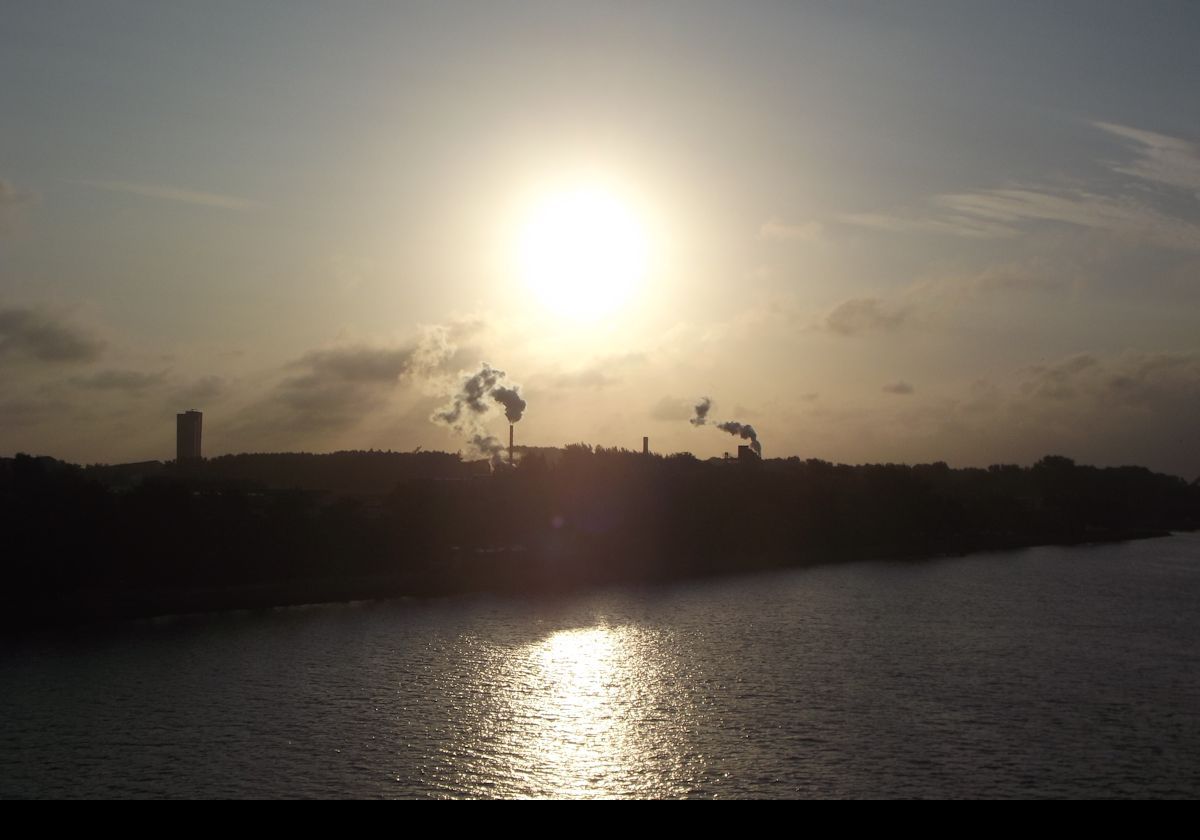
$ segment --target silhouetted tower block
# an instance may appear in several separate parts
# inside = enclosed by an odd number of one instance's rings
[[[643,455],[649,455],[649,440],[648,436],[643,436],[643,447],[642,451]]]
[[[177,414],[177,461],[182,462],[188,460],[201,459],[202,412],[195,410],[190,410],[183,413]]]

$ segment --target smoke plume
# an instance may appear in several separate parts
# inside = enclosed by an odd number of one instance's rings
[[[527,405],[526,401],[520,396],[519,387],[515,385],[511,387],[503,386],[496,386],[492,392],[492,397],[504,407],[506,416],[510,423],[519,422]]]
[[[751,425],[733,421],[728,421],[717,424],[718,428],[730,434],[750,441],[750,445],[757,454],[761,455],[761,446],[756,431]]]
[[[715,424],[719,429],[737,437],[750,441],[750,445],[755,452],[761,456],[761,447],[756,430],[751,425],[733,421],[726,421]],[[695,427],[708,425],[708,416],[713,405],[712,398],[705,396],[694,407],[694,416],[688,421]]]
[[[503,462],[503,457],[504,447],[500,440],[491,435],[479,434],[473,434],[470,439],[470,443],[473,448],[493,462],[497,464]]]
[[[488,363],[483,363],[480,370],[464,379],[459,392],[453,395],[448,403],[431,416],[432,421],[446,426],[466,438],[474,449],[495,462],[501,459],[504,447],[500,441],[486,432],[482,425],[494,403],[503,407],[509,423],[516,423],[521,419],[527,404],[520,394],[519,385],[505,383],[506,372],[491,367]]]
[[[703,397],[694,407],[695,416],[688,421],[692,424],[697,427],[707,424],[707,417],[712,405],[712,400],[708,397]]]

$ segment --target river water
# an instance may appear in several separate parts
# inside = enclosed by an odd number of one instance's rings
[[[609,589],[546,601],[489,596],[362,603],[161,619],[73,631],[41,632],[0,640],[0,797],[1195,797],[1200,795],[1200,533],[1130,543],[1030,550],[913,562],[856,563],[630,589]]]

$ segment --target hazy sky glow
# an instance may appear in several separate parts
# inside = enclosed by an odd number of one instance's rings
[[[525,444],[597,443],[720,454],[737,441],[687,421],[699,396],[714,397],[713,416],[754,424],[768,457],[795,455],[847,462],[945,460],[956,466],[1031,461],[1051,451],[1102,464],[1137,463],[1195,478],[1200,467],[1200,110],[1194,105],[1200,11],[1193,3],[571,3],[25,3],[5,11],[0,51],[0,454],[27,451],[87,462],[172,458],[175,411],[205,411],[205,452],[466,447],[447,427],[429,421],[463,374],[488,361],[521,385],[530,405],[517,434]],[[636,263],[637,282],[608,284],[596,317],[575,318],[532,288],[519,254],[533,213],[556,195],[599,189],[620,208],[593,212],[595,238],[577,224],[555,235],[593,252],[576,269],[592,278]],[[544,257],[537,271],[573,271],[571,258]],[[633,257],[608,244],[642,241]]]

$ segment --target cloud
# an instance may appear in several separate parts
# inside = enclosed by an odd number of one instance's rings
[[[896,395],[912,395],[915,391],[914,386],[907,382],[903,381],[899,381],[882,386],[882,391]]]
[[[1172,205],[1162,187],[1187,190],[1195,197],[1200,187],[1200,152],[1195,144],[1169,136],[1109,123],[1093,123],[1099,129],[1133,143],[1137,154],[1132,161],[1107,165],[1110,172],[1138,179],[1134,190],[1129,183],[1107,183],[1097,178],[1089,189],[1065,188],[1042,184],[976,190],[933,195],[923,206],[899,208],[892,211],[842,214],[834,219],[844,224],[898,233],[926,233],[990,239],[1017,236],[1034,223],[1056,223],[1103,231],[1176,250],[1200,251],[1200,225],[1194,213],[1181,213],[1178,204]]]
[[[284,379],[276,389],[274,400],[289,411],[289,424],[321,429],[351,425],[361,420],[364,414],[377,406],[404,376],[417,372],[427,372],[430,368],[429,348],[418,343],[400,347],[381,347],[361,346],[313,351],[288,366],[302,372]]]
[[[77,377],[71,381],[75,384],[91,389],[106,390],[116,390],[134,393],[139,393],[162,384],[166,379],[166,371],[147,373],[131,370],[120,370],[113,369],[98,372],[86,377]]]
[[[10,182],[0,177],[0,233],[4,232],[9,222],[14,220],[20,209],[32,202],[33,198],[32,194],[16,187]]]
[[[30,358],[47,362],[85,362],[94,360],[100,356],[104,344],[80,329],[47,312],[28,308],[13,307],[0,310],[0,357],[7,356]]]
[[[32,199],[32,195],[25,191],[18,189],[10,182],[0,177],[0,210],[16,207],[29,203]]]
[[[1049,365],[1034,365],[1023,369],[1026,378],[1019,385],[1021,393],[1039,398],[1060,401],[1073,398],[1076,394],[1076,381],[1081,373],[1095,367],[1098,363],[1096,357],[1090,354],[1080,353]]]
[[[977,217],[1013,227],[1025,222],[1046,221],[1103,230],[1181,250],[1200,250],[1200,227],[1193,221],[1175,218],[1148,206],[1140,199],[1124,196],[1106,196],[1082,190],[1050,190],[1032,188],[1028,189],[998,189],[969,193],[941,195],[935,199],[935,203],[964,215],[972,214]]]
[[[543,375],[535,380],[533,384],[540,388],[560,390],[601,390],[619,384],[622,380],[621,373],[638,369],[647,363],[647,354],[640,352],[627,353],[602,356],[575,370]]]
[[[824,238],[824,227],[820,222],[812,221],[797,223],[790,223],[776,218],[772,218],[761,225],[758,235],[760,239],[770,241],[774,240],[791,241],[818,242]]]
[[[19,399],[0,400],[0,428],[9,429],[19,427],[38,427],[70,408],[61,401],[41,399],[42,400]]]
[[[563,390],[600,390],[611,386],[617,383],[618,379],[606,373],[603,369],[593,367],[569,373],[558,374],[550,380],[550,384],[552,388]]]
[[[959,214],[945,214],[937,218],[911,209],[900,209],[890,212],[846,213],[835,216],[836,221],[849,225],[895,233],[926,233],[950,235],[969,238],[990,239],[1012,237],[1020,232],[1012,226]]]
[[[197,379],[191,383],[177,388],[172,395],[173,399],[179,403],[193,406],[217,400],[225,394],[228,384],[222,377],[210,375]]]
[[[1145,180],[1192,191],[1200,191],[1200,146],[1188,141],[1152,132],[1112,123],[1094,122],[1094,126],[1113,135],[1133,142],[1139,155],[1132,163],[1112,165],[1115,171]]]
[[[258,202],[248,199],[236,196],[198,191],[169,185],[115,180],[85,180],[78,183],[100,190],[136,195],[141,197],[164,200],[222,209],[247,210],[261,206]]]
[[[1195,429],[1200,427],[1200,351],[1148,351],[1131,349],[1119,352],[1077,352],[1011,371],[994,371],[986,378],[956,384],[943,378],[935,388],[916,387],[913,394],[833,407],[825,413],[799,412],[780,425],[780,448],[827,459],[921,462],[944,460],[956,466],[1014,463],[1030,464],[1048,453],[1061,453],[1084,463],[1113,466],[1140,465],[1193,479],[1200,475],[1200,449],[1195,446]]]
[[[457,350],[457,340],[471,334],[477,327],[475,323],[425,326],[416,340],[403,345],[387,346],[364,344],[330,348],[313,351],[290,363],[287,367],[303,369],[303,373],[289,381],[301,386],[325,383],[375,383],[394,384],[400,377],[410,374],[426,375],[453,370],[453,363]]]
[[[1184,399],[1192,404],[1191,413],[1200,415],[1200,353],[1160,352],[1128,352],[1114,358],[1103,359],[1091,353],[1080,353],[1046,365],[1036,365],[1023,368],[1018,392],[1024,400],[1049,405],[1066,403],[1087,404],[1101,410],[1116,408],[1152,409],[1156,406],[1175,405]]]
[[[824,321],[826,328],[843,335],[852,335],[868,331],[896,329],[904,322],[908,314],[908,309],[886,304],[876,297],[850,299],[838,305],[826,317]]]
[[[384,408],[401,382],[435,378],[448,375],[459,368],[463,354],[472,352],[458,343],[483,330],[483,323],[477,319],[423,327],[415,339],[403,344],[360,344],[323,348],[307,353],[284,366],[285,375],[265,397],[243,411],[236,424],[237,436],[266,441],[267,445],[277,446],[311,439],[310,435],[352,428],[362,423],[371,413]]]
[[[650,418],[661,421],[675,423],[689,419],[693,414],[693,400],[664,396],[649,409]]]
[[[391,383],[410,371],[414,365],[417,353],[415,346],[389,348],[384,347],[358,346],[314,351],[291,363],[290,367],[306,369],[304,373],[292,380],[299,385],[324,382],[370,383],[376,382]]]

